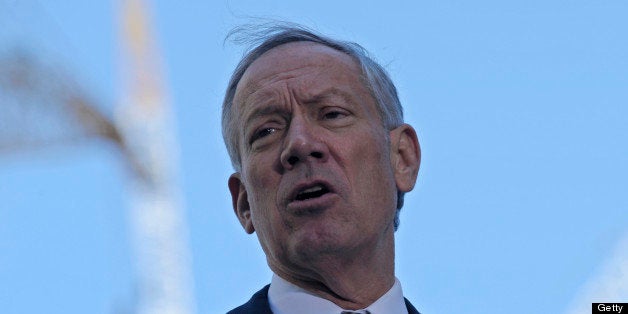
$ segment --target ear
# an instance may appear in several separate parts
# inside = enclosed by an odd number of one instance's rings
[[[413,127],[407,124],[403,124],[390,132],[391,148],[391,160],[395,177],[396,184],[399,191],[404,192],[408,192],[413,189],[418,175],[421,157],[421,153],[419,144],[416,133]]]
[[[232,204],[234,211],[240,222],[245,231],[249,234],[251,234],[255,231],[251,217],[250,206],[248,200],[248,195],[245,187],[242,181],[239,173],[235,173],[230,176],[228,181],[228,185],[232,198]]]

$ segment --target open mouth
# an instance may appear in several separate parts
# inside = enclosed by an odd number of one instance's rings
[[[317,198],[322,196],[325,194],[330,192],[328,188],[324,185],[322,184],[319,184],[312,186],[299,191],[296,196],[295,199],[297,201],[302,201]]]

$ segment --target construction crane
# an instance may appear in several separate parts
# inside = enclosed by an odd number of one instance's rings
[[[141,165],[141,175],[137,176],[132,185],[131,223],[135,234],[134,242],[137,253],[140,289],[139,314],[193,313],[192,277],[190,270],[190,254],[188,250],[186,227],[181,205],[181,200],[176,183],[178,179],[174,151],[176,142],[172,126],[171,114],[160,65],[159,55],[149,22],[146,5],[140,0],[126,0],[122,2],[121,29],[121,67],[123,87],[123,95],[116,116],[119,125],[137,164]]]
[[[114,115],[107,114],[70,74],[63,71],[26,50],[1,51],[0,57],[0,154],[39,150],[54,146],[66,147],[93,140],[104,140],[118,148],[129,169],[129,219],[136,264],[137,296],[135,314],[190,314],[195,312],[190,254],[181,196],[178,186],[177,145],[159,54],[150,22],[147,4],[140,0],[120,0],[119,33],[121,98]]]

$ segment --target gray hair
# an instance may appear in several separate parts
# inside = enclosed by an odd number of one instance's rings
[[[337,40],[319,34],[301,25],[285,22],[272,22],[259,25],[246,25],[235,28],[227,36],[225,40],[231,39],[234,43],[247,45],[244,55],[233,72],[228,85],[222,107],[222,134],[233,166],[236,171],[241,172],[241,160],[238,147],[238,140],[233,110],[233,103],[237,86],[249,66],[262,55],[273,48],[287,43],[303,41],[317,43],[347,54],[355,60],[361,68],[364,82],[376,102],[379,115],[384,128],[391,130],[403,124],[403,110],[395,87],[386,70],[369,56],[368,52],[357,43]],[[399,223],[399,211],[403,205],[404,193],[398,190],[397,210],[393,227],[397,230]]]

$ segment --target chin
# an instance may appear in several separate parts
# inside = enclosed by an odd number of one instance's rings
[[[292,248],[294,253],[301,259],[312,260],[319,259],[331,255],[346,254],[351,248],[355,247],[359,239],[350,236],[350,234],[339,232],[341,229],[336,226],[328,224],[321,228],[303,228],[294,235]]]

